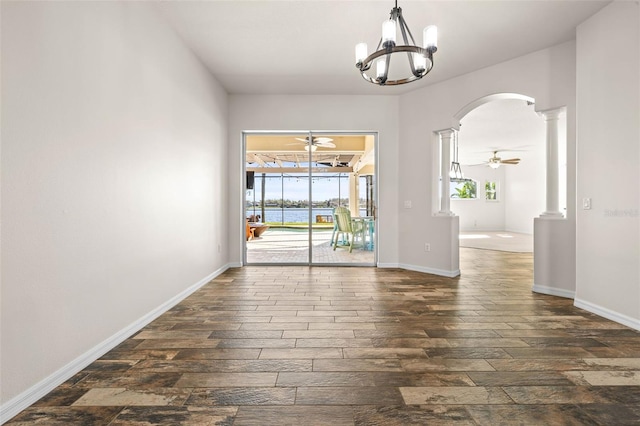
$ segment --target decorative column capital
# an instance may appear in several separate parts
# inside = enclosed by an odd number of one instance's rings
[[[444,138],[450,139],[456,131],[455,129],[451,128],[446,128],[448,129],[444,129],[436,131],[442,139],[446,139]]]
[[[560,116],[566,112],[566,107],[558,107],[560,108],[555,108],[536,112],[546,121],[553,121],[558,120]]]

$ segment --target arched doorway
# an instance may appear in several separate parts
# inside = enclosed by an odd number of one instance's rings
[[[457,160],[459,169],[455,176],[451,176],[451,209],[459,217],[460,229],[460,246],[467,247],[518,252],[533,252],[533,219],[545,209],[544,181],[545,177],[545,121],[535,112],[532,102],[519,99],[502,99],[485,103],[472,110],[462,118],[460,130],[456,134],[454,149],[458,149]]]
[[[479,228],[511,227],[534,235],[534,219],[564,219],[566,215],[566,120],[563,107],[546,111],[535,111],[535,99],[525,95],[512,93],[491,94],[475,100],[462,108],[455,114],[452,128],[439,131],[441,173],[439,181],[440,205],[439,215],[457,216],[458,211],[471,211],[475,217],[463,213],[460,218],[460,231]],[[527,112],[537,128],[534,132],[538,134],[536,141],[514,135],[513,122],[509,125],[513,130],[505,130],[489,124],[479,111],[501,103],[518,105]],[[460,175],[453,176],[454,166],[465,168],[463,163],[487,166],[497,158],[517,158],[527,156],[515,150],[532,150],[526,145],[532,145],[536,152],[527,162],[529,166],[537,164],[538,173],[526,172],[527,168],[510,164],[493,164],[498,172],[493,174],[499,178],[493,179],[485,173],[473,172],[477,177],[473,180],[468,173],[473,167],[466,167],[467,176],[461,176],[464,172],[457,170]],[[482,127],[478,134],[486,133],[476,143],[476,152],[460,152],[460,146],[464,146],[465,127],[460,127],[464,122],[473,123],[475,115],[476,126]],[[466,196],[475,191],[476,200],[452,201],[450,192],[456,190],[456,182],[466,186],[462,193]],[[512,220],[498,217],[496,222],[496,210],[506,216],[510,210]],[[526,139],[523,144],[508,142],[509,138]],[[536,181],[531,185],[523,186],[523,182],[532,177]],[[508,186],[506,172],[511,174],[513,186]],[[477,157],[468,154],[488,154],[484,159]],[[512,173],[507,167],[514,171],[520,168],[523,172]],[[494,121],[500,122],[500,117],[494,117]],[[507,198],[512,202],[507,206]],[[483,149],[477,149],[483,144]]]

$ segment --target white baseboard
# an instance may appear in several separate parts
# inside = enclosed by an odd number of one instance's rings
[[[382,268],[400,268],[400,265],[397,263],[384,263],[378,262],[377,265],[377,267]]]
[[[28,389],[0,406],[0,424],[5,423],[77,373],[121,343],[130,336],[144,327],[210,281],[231,267],[227,264],[207,276],[124,328],[89,350]]]
[[[592,303],[577,298],[573,301],[575,306],[618,323],[640,331],[640,319],[630,317]]]
[[[575,291],[572,291],[548,286],[538,285],[534,283],[533,288],[532,286],[532,291],[543,294],[573,299],[575,296]]]
[[[414,265],[406,264],[400,264],[399,267],[405,269],[413,271],[419,272],[441,276],[452,278],[456,277],[460,275],[460,271],[459,269],[451,271]]]

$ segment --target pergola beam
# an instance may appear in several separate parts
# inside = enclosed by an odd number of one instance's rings
[[[284,173],[308,173],[309,169],[306,167],[247,167],[245,171],[252,171],[256,173],[273,173],[277,174]],[[311,169],[312,173],[349,173],[353,172],[353,167],[312,167]]]

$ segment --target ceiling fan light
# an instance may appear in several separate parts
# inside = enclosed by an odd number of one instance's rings
[[[310,151],[315,152],[317,150],[317,146],[316,145],[312,145],[306,144],[304,148],[306,151],[312,150]]]
[[[500,167],[500,163],[499,162],[495,162],[493,161],[489,163],[489,167],[494,168],[492,169],[496,169]]]

